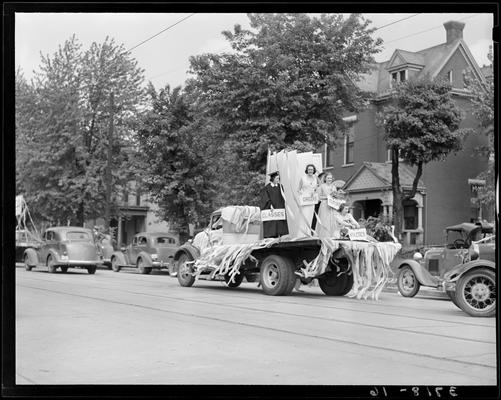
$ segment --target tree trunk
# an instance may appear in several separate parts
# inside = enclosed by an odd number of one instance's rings
[[[402,225],[403,216],[402,195],[402,191],[400,186],[399,173],[399,152],[398,148],[392,147],[392,182],[393,204],[393,215],[394,235],[401,243],[402,239]]]
[[[84,226],[85,219],[84,206],[84,202],[82,201],[79,206],[77,214],[77,217],[76,226]]]

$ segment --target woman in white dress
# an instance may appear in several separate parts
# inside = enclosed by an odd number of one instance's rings
[[[351,213],[348,212],[348,207],[346,204],[342,204],[339,209],[339,212],[335,212],[335,216],[337,224],[338,229],[336,233],[336,238],[339,238],[341,235],[341,229],[345,228],[350,229],[356,229],[360,228],[360,226]]]
[[[337,191],[336,187],[333,183],[333,176],[330,172],[325,175],[324,180],[320,185],[318,191],[319,193],[320,205],[318,213],[318,219],[316,227],[316,231],[319,237],[332,237],[338,229],[337,226],[337,221],[335,215],[336,211],[328,205],[328,196],[332,195]]]
[[[316,175],[316,167],[312,164],[307,164],[305,171],[305,175],[300,179],[299,186],[299,192],[300,196],[306,196],[310,197],[315,195],[319,186],[319,181]],[[311,225],[313,219],[315,204],[309,205],[301,206],[301,211],[304,217],[303,223],[306,229],[302,229],[309,235],[312,235],[314,233],[311,229]]]

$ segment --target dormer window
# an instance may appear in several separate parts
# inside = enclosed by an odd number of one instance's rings
[[[406,69],[402,69],[402,70],[394,72],[391,73],[391,87],[395,87],[393,86],[400,82],[405,82],[408,78],[408,70]]]
[[[398,80],[398,73],[394,72],[396,73],[392,73],[392,81],[397,82]]]
[[[450,83],[452,83],[452,78],[453,80],[452,74],[453,76],[452,71],[453,70],[451,70],[447,72],[447,81]]]
[[[406,80],[407,76],[407,70],[402,70],[402,72],[401,70],[399,74],[400,76],[400,81],[403,82]]]

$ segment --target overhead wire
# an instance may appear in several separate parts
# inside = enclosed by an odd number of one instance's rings
[[[385,27],[390,26],[397,23],[414,17],[421,14],[422,13],[419,13],[412,15],[401,19],[387,24],[380,27],[375,28],[375,31],[385,28]]]

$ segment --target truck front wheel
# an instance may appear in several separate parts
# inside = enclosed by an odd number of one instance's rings
[[[189,262],[189,257],[185,254],[181,254],[178,260],[178,269],[177,276],[179,284],[184,287],[191,287],[195,280],[195,276],[194,278],[190,265],[186,263]]]
[[[287,258],[277,255],[269,255],[261,262],[260,277],[260,282],[265,294],[274,296],[281,295],[289,295],[293,288],[296,278],[292,261]]]
[[[326,295],[331,296],[343,296],[347,294],[351,289],[353,285],[353,274],[349,274],[345,272],[338,276],[336,271],[329,271],[325,275],[318,279],[319,287]]]

